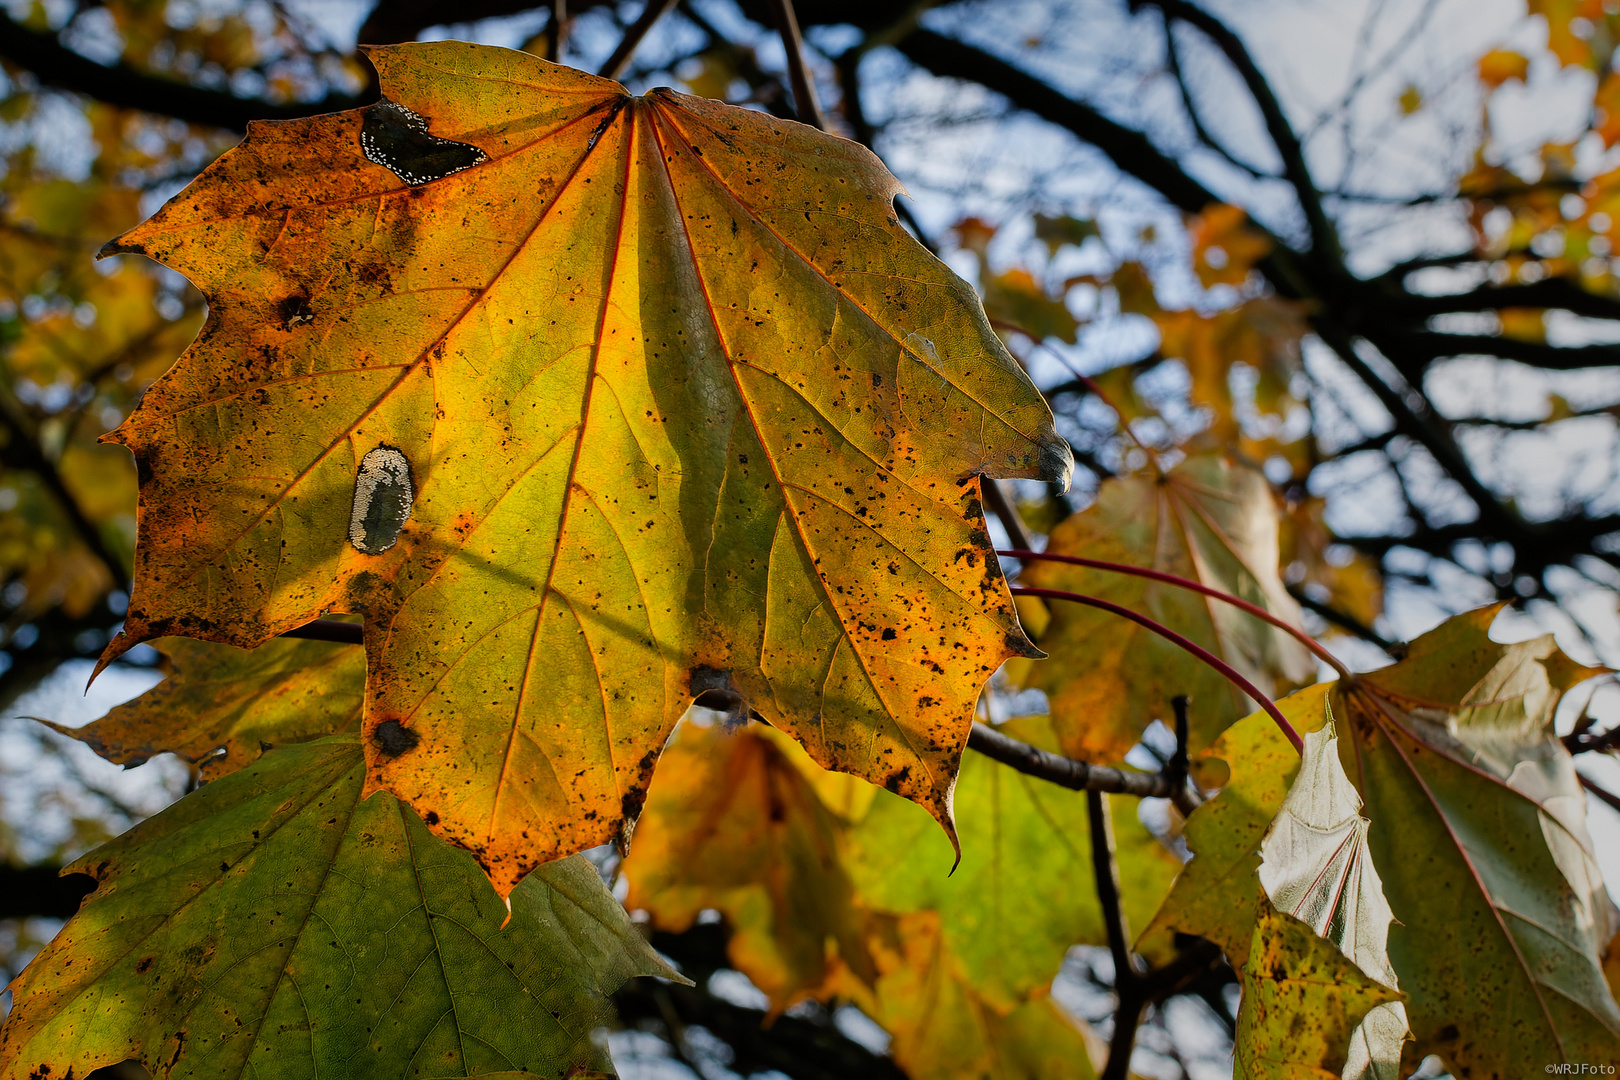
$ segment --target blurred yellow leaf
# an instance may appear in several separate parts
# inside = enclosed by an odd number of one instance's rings
[[[1509,81],[1518,81],[1522,83],[1526,80],[1529,63],[1527,58],[1518,52],[1507,50],[1492,50],[1481,57],[1478,66],[1480,80],[1488,87],[1494,89]]]

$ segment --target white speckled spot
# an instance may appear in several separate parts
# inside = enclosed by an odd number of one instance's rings
[[[487,161],[487,155],[478,147],[429,134],[427,119],[402,105],[385,99],[371,106],[366,112],[360,137],[360,144],[367,159],[391,170],[402,180],[413,186],[429,183]]]
[[[381,444],[363,457],[356,475],[348,539],[359,552],[378,556],[393,547],[410,515],[414,500],[414,485],[409,461],[399,449]]]

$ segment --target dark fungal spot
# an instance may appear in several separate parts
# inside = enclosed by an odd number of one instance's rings
[[[434,811],[429,810],[424,816],[424,821],[430,826],[435,826],[439,823],[440,819],[439,815]]]
[[[356,474],[348,538],[356,550],[369,555],[380,555],[393,547],[411,513],[414,497],[414,484],[409,461],[398,448],[380,445],[364,455]]]
[[[431,135],[428,131],[428,119],[399,104],[385,99],[366,109],[359,142],[367,159],[390,170],[403,181],[414,186],[438,180],[486,161],[488,156],[478,147]]]
[[[284,329],[291,329],[311,322],[315,319],[307,298],[297,294],[286,297],[278,303],[277,310]]]
[[[399,721],[390,719],[379,724],[372,734],[372,741],[386,758],[396,758],[416,747],[420,741],[420,734],[403,726]]]

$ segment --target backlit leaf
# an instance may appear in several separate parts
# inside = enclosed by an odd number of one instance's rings
[[[1299,769],[1300,757],[1266,714],[1257,713],[1232,726],[1211,746],[1208,756],[1226,761],[1230,769],[1218,795],[1196,808],[1185,824],[1182,835],[1194,855],[1176,879],[1167,898],[1141,936],[1144,941],[1167,937],[1173,931],[1204,937],[1220,945],[1234,968],[1246,963],[1257,915],[1259,848]],[[1295,729],[1307,736],[1325,722],[1324,700],[1332,684],[1320,684],[1298,692],[1276,704]]]
[[[385,101],[368,109],[252,127],[248,139],[113,250],[143,252],[187,274],[209,298],[209,324],[118,433],[141,467],[141,542],[128,621],[108,660],[142,639],[176,633],[250,646],[332,609],[366,616],[368,784],[409,800],[440,834],[474,851],[503,893],[540,862],[619,836],[638,814],[659,748],[696,693],[738,693],[830,767],[856,773],[919,801],[949,827],[951,785],[978,689],[1005,658],[1029,652],[983,528],[978,475],[1066,478],[1071,458],[1042,399],[990,329],[970,289],[911,239],[892,215],[898,184],[864,148],[805,127],[663,90],[633,99],[619,86],[520,53],[441,41],[374,50]]]
[[[1053,979],[1069,946],[1080,943],[1103,944],[1107,939],[1092,871],[1085,794],[1055,787],[976,754],[965,757],[956,793],[962,850],[961,862],[952,873],[954,852],[923,812],[903,801],[881,794],[854,833],[849,867],[862,903],[892,913],[938,911],[945,945],[978,995],[1002,1012],[1015,1007]],[[1108,796],[1117,808],[1113,815],[1122,895],[1128,923],[1144,926],[1181,864],[1138,820],[1133,799]],[[1023,718],[1002,727],[1007,734],[1047,749],[1054,743],[1045,718]]]
[[[57,729],[90,745],[101,757],[130,767],[162,752],[174,752],[194,763],[204,762],[203,774],[212,780],[251,762],[268,746],[357,728],[362,703],[365,671],[363,651],[351,645],[278,638],[249,651],[219,644],[172,637],[159,645],[170,669],[167,679],[131,702],[115,707],[107,716],[79,729]]]
[[[893,1037],[891,1054],[913,1080],[1089,1080],[1096,1075],[1092,1056],[1095,1037],[1046,995],[1004,1012],[981,999],[971,978],[954,963],[935,912],[918,912],[899,919],[891,940],[894,952],[878,952],[884,968],[871,1011]]]
[[[679,933],[689,928],[703,909],[720,910],[730,927],[729,960],[768,996],[775,1011],[822,990],[840,959],[869,984],[874,978],[848,876],[841,861],[841,825],[822,805],[813,786],[789,759],[790,751],[757,724],[730,735],[719,725],[700,727],[688,718],[662,757],[633,846],[622,867],[630,885],[626,908],[647,910],[655,927]]]
[[[1242,999],[1234,1045],[1234,1080],[1298,1080],[1306,1077],[1337,1080],[1349,1057],[1352,1035],[1373,1008],[1399,999],[1399,993],[1366,975],[1344,954],[1302,922],[1274,909],[1262,896],[1251,948],[1241,974]]]
[[[72,865],[101,883],[81,910],[12,985],[16,1004],[0,1034],[0,1078],[81,1075],[101,1065],[138,1057],[156,1074],[173,1077],[471,1075],[514,1068],[558,1079],[573,1067],[610,1068],[590,1033],[611,1015],[607,996],[631,975],[674,974],[649,949],[583,857],[548,864],[511,893],[509,910],[467,854],[436,840],[408,808],[386,794],[363,799],[364,760],[353,735],[284,747],[204,788]]]
[[[1344,772],[1337,749],[1337,737],[1330,713],[1325,725],[1305,735],[1301,767],[1260,848],[1259,880],[1268,898],[1279,911],[1301,921],[1340,950],[1369,977],[1393,988],[1397,982],[1387,955],[1388,930],[1392,915],[1367,845],[1368,821],[1359,814],[1361,800]]]
[[[1199,581],[1253,602],[1287,619],[1298,620],[1298,609],[1278,577],[1277,508],[1264,477],[1217,454],[1190,458],[1167,473],[1148,471],[1104,482],[1093,506],[1058,525],[1049,537],[1048,551],[1146,567]],[[1028,683],[1047,691],[1063,752],[1089,760],[1120,761],[1153,719],[1170,717],[1170,699],[1179,693],[1191,696],[1191,746],[1200,750],[1253,706],[1221,676],[1181,649],[1142,627],[1096,609],[1053,601],[1051,622],[1040,640],[1053,659],[1033,666]],[[1282,691],[1310,680],[1315,661],[1294,638],[1229,605],[1142,578],[1051,563],[1035,563],[1023,570],[1024,583],[1102,597],[1147,615],[1221,657],[1265,690]]]
[[[1407,1051],[1407,1063],[1437,1053],[1457,1075],[1527,1076],[1549,1063],[1597,1060],[1620,1039],[1620,1012],[1604,979],[1601,957],[1617,918],[1598,875],[1569,758],[1549,726],[1560,694],[1586,672],[1563,657],[1549,636],[1506,646],[1486,635],[1497,607],[1456,617],[1412,643],[1403,662],[1357,678],[1355,685],[1315,687],[1279,704],[1301,731],[1313,730],[1325,722],[1328,693],[1339,724],[1338,756],[1363,801],[1368,845],[1395,920],[1387,943],[1415,1042]],[[1225,739],[1234,780],[1207,808],[1206,822],[1230,827],[1198,829],[1202,808],[1188,821],[1187,840],[1196,854],[1156,922],[1212,937],[1229,950],[1247,907],[1244,842],[1259,844],[1253,826],[1281,808],[1291,750],[1262,713],[1236,724]],[[1216,857],[1196,877],[1206,848]]]

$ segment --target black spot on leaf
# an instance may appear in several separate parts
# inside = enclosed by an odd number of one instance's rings
[[[383,100],[370,107],[366,112],[360,137],[361,146],[367,159],[390,169],[402,180],[414,186],[435,181],[484,162],[488,156],[478,147],[431,135],[428,131],[428,119],[397,103]]]
[[[371,739],[385,757],[396,758],[416,747],[420,741],[420,734],[403,726],[399,721],[390,719],[379,724],[373,732]]]

